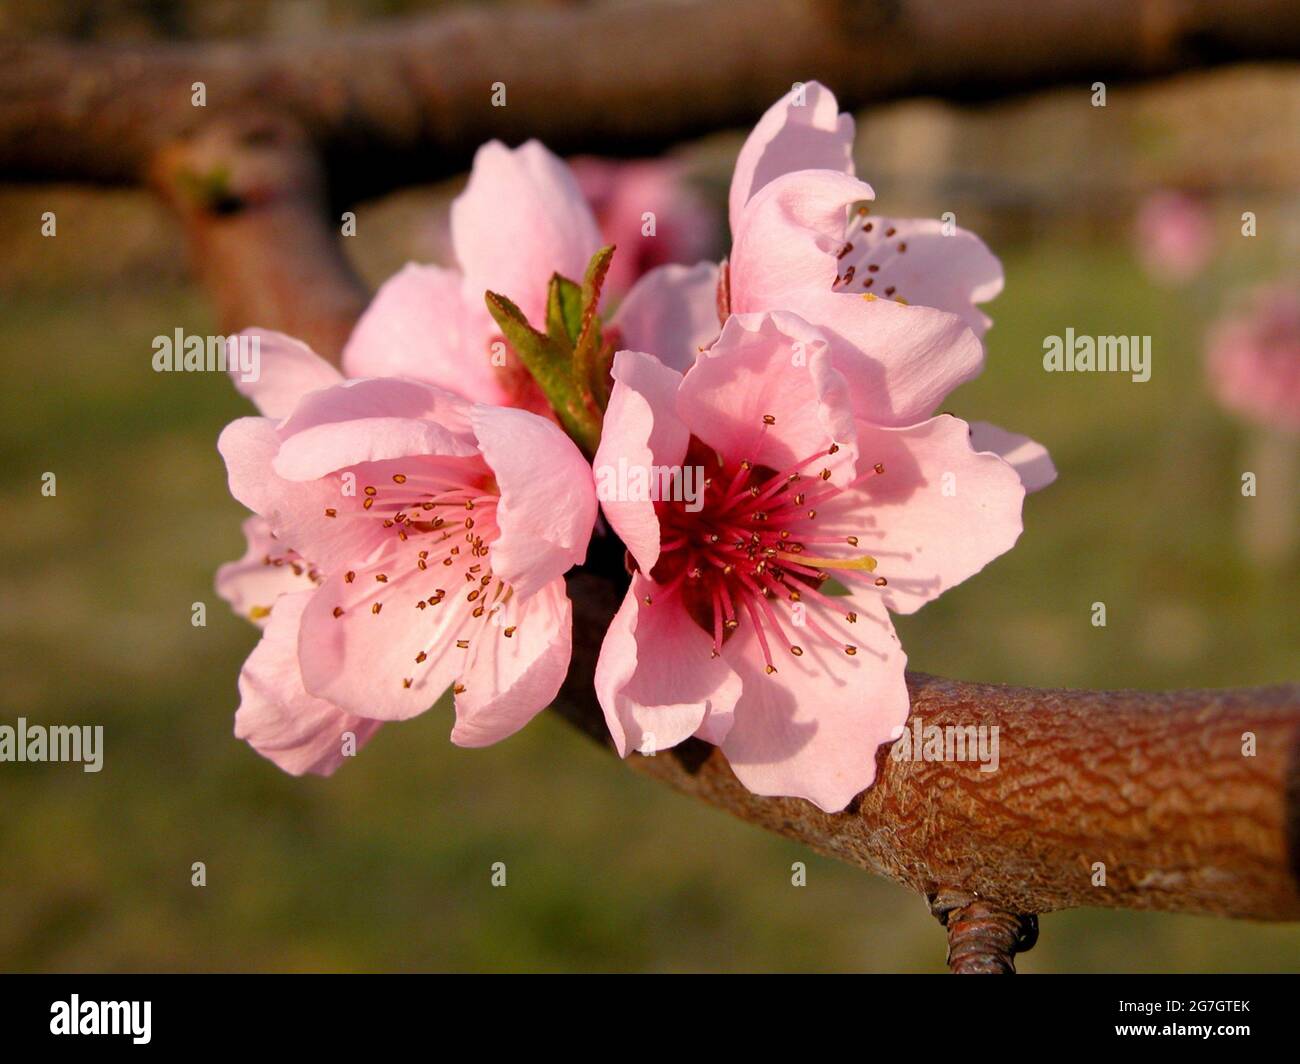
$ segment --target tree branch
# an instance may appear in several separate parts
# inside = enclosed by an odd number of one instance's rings
[[[367,300],[367,294],[342,252],[340,242],[325,224],[324,175],[301,129],[283,115],[252,109],[238,116],[228,116],[163,146],[151,162],[149,181],[176,212],[183,225],[194,270],[210,294],[224,329],[230,333],[253,323],[295,336],[329,357],[337,358]]]
[[[986,98],[1055,85],[1147,77],[1220,62],[1294,57],[1300,53],[1300,6],[1282,0],[1036,0],[1021,4],[995,0],[644,0],[638,3],[566,7],[460,9],[302,40],[120,45],[17,42],[0,46],[0,176],[12,179],[140,183],[162,148],[214,118],[240,116],[274,103],[323,154],[335,202],[345,203],[465,169],[477,145],[496,136],[511,142],[538,136],[556,151],[648,152],[694,135],[749,122],[798,80],[818,78],[832,85],[846,108],[924,93],[959,99]],[[205,82],[208,107],[191,106],[191,85]],[[490,105],[494,82],[506,85],[507,107]]]
[[[739,784],[719,749],[696,739],[652,757],[630,756],[633,769],[835,858],[899,882],[928,897],[957,891],[1011,914],[1031,914],[1081,906],[1159,910],[1272,920],[1300,919],[1300,685],[1209,691],[1142,692],[1045,690],[959,682],[910,673],[911,715],[908,725],[998,728],[998,770],[984,773],[977,762],[894,760],[886,747],[877,752],[877,781],[842,813],[828,814],[799,799],[758,797]],[[598,642],[622,595],[612,559],[596,557],[570,579],[576,631],[598,641],[574,646],[574,664],[557,710],[599,741],[610,742],[591,687]],[[1254,735],[1254,757],[1242,754],[1246,734]]]

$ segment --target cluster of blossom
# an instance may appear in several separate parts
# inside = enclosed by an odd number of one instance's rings
[[[601,645],[595,692],[619,752],[661,750],[694,736],[721,747],[738,778],[757,794],[799,796],[836,811],[873,782],[877,747],[898,737],[909,712],[902,651],[889,613],[910,613],[1009,549],[1020,535],[1023,496],[1055,475],[1045,450],[1026,438],[935,412],[950,390],[981,372],[988,319],[977,307],[1002,289],[1001,265],[976,236],[932,220],[878,217],[852,165],[853,123],[825,88],[809,82],[772,106],[740,151],[730,191],[731,252],[724,264],[659,265],[634,283],[592,349],[588,341],[594,307],[565,301],[592,298],[590,262],[609,261],[595,217],[569,169],[540,144],[483,146],[450,217],[457,268],[410,265],[383,285],[344,349],[341,373],[292,338],[261,332],[262,377],[237,384],[263,415],[234,421],[219,440],[233,495],[250,509],[247,555],[219,571],[218,591],[264,631],[241,673],[236,734],[287,771],[329,774],[383,722],[413,717],[453,690],[455,744],[485,746],[514,733],[554,699],[569,668],[573,622],[563,574],[583,561],[599,510],[627,550],[631,586]],[[702,468],[702,492],[689,507],[676,498],[596,498],[594,467]],[[595,384],[565,407],[516,343],[559,344],[572,320],[575,359],[595,360]],[[596,413],[594,436],[574,432],[583,402]]]

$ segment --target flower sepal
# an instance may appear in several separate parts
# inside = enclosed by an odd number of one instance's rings
[[[590,459],[599,443],[601,420],[609,395],[609,367],[612,360],[612,345],[607,342],[598,310],[600,294],[615,249],[611,245],[602,248],[591,258],[581,285],[556,273],[552,275],[547,292],[545,333],[534,327],[516,304],[502,294],[489,291],[485,294],[486,306],[506,339],[538,385],[566,431]]]

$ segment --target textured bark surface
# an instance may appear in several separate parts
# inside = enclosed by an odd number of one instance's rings
[[[1289,0],[1064,0],[747,0],[644,0],[632,3],[461,9],[295,40],[123,45],[14,42],[0,45],[0,177],[138,183],[162,147],[217,118],[238,117],[271,104],[295,120],[324,154],[336,201],[344,202],[465,169],[477,145],[496,136],[512,143],[536,136],[557,151],[648,152],[694,135],[751,122],[796,81],[817,78],[832,86],[845,108],[916,94],[981,99],[1063,83],[1087,93],[1092,82],[1147,77],[1225,61],[1294,57],[1300,50],[1300,6]],[[492,84],[506,85],[507,107],[491,106]],[[191,105],[192,84],[206,85],[207,107]]]
[[[148,179],[175,211],[185,230],[192,266],[213,301],[222,329],[231,332],[254,325],[287,333],[336,359],[368,299],[363,287],[343,255],[340,241],[327,225],[320,162],[300,129],[290,118],[252,110],[241,116],[217,121],[162,148],[152,162]]]
[[[977,763],[898,761],[878,750],[876,783],[840,814],[826,814],[804,800],[756,797],[737,781],[720,750],[696,740],[652,757],[629,756],[631,767],[740,817],[931,896],[956,890],[1017,915],[1081,906],[1160,910],[1277,920],[1300,919],[1297,837],[1300,832],[1300,684],[1235,690],[1157,692],[1048,690],[965,683],[909,673],[913,717],[929,725],[999,727],[999,771],[984,774]],[[580,644],[558,711],[601,741],[609,742],[589,685],[600,633],[619,595],[607,564],[602,575],[579,573],[570,578]],[[1255,756],[1243,756],[1243,735],[1255,736]]]

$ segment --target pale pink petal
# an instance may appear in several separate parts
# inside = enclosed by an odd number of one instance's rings
[[[716,297],[719,270],[715,263],[702,262],[690,267],[679,265],[661,266],[645,274],[630,290],[611,322],[618,329],[621,346],[627,349],[652,353],[666,366],[683,372],[693,364],[699,352],[717,338],[719,331]]]
[[[328,776],[346,760],[345,749],[359,750],[378,729],[380,722],[349,714],[324,700],[313,697],[304,690],[298,660],[299,625],[303,609],[315,592],[305,591],[281,596],[259,643],[245,663],[239,678],[241,703],[235,718],[235,734],[285,771],[297,776],[309,772]]]
[[[321,358],[305,344],[282,333],[255,328],[245,330],[227,340],[228,371],[237,390],[252,401],[265,417],[280,419],[289,415],[303,394],[339,383],[343,378],[337,369]],[[251,352],[250,344],[256,344],[257,354],[255,365],[256,379],[247,380],[237,358],[241,345]]]
[[[342,514],[361,506],[360,492],[366,482],[352,485],[350,495],[341,476],[305,482],[286,481],[275,473],[273,463],[280,445],[278,430],[269,418],[247,418],[235,420],[222,431],[218,446],[227,466],[231,495],[265,519],[284,549],[292,548],[326,572],[339,562],[367,555],[379,545],[378,522],[326,518],[327,509]]]
[[[992,321],[975,305],[996,298],[1003,288],[1003,272],[999,261],[976,234],[957,228],[946,234],[943,222],[931,219],[903,219],[869,216],[857,221],[846,238],[853,248],[839,260],[839,274],[844,277],[852,266],[853,280],[841,286],[857,291],[869,291],[883,298],[905,300],[909,305],[931,307],[956,315],[979,336],[984,335]]]
[[[491,544],[493,573],[511,585],[516,595],[526,598],[584,560],[598,509],[590,465],[563,431],[552,422],[522,410],[475,405],[471,419],[481,453],[494,474],[501,493],[495,517],[501,535]]]
[[[474,401],[508,405],[513,397],[503,368],[493,362],[492,344],[499,333],[481,297],[471,302],[464,292],[461,275],[455,270],[410,263],[383,284],[358,322],[343,352],[343,365],[349,377],[403,377],[427,382]]]
[[[399,418],[432,420],[453,432],[470,435],[469,414],[472,403],[452,392],[417,381],[388,378],[346,380],[338,386],[313,393],[305,397],[279,428],[282,439],[318,426],[367,418]]]
[[[740,216],[747,202],[763,187],[779,176],[796,170],[825,169],[851,175],[854,171],[852,156],[854,123],[851,115],[839,113],[837,103],[832,93],[818,82],[809,82],[789,93],[769,108],[749,135],[738,156],[732,179],[729,198],[730,223],[733,234],[738,230]]]
[[[512,594],[501,608],[491,614],[473,644],[472,656],[461,678],[462,689],[455,696],[456,722],[451,734],[452,742],[465,747],[484,747],[514,734],[554,700],[569,668],[572,638],[572,609],[563,578],[553,580],[526,601]]]
[[[741,676],[744,691],[734,710],[734,722],[721,747],[733,771],[746,787],[757,794],[804,797],[828,812],[839,811],[874,781],[878,746],[894,739],[908,717],[909,699],[904,677],[906,658],[880,601],[867,592],[843,600],[857,615],[853,636],[857,653],[850,657],[841,648],[801,634],[802,657],[783,652],[776,659],[777,672],[769,674],[751,623],[744,622],[724,646],[723,656]]]
[[[779,177],[753,198],[744,213],[729,262],[732,313],[789,310],[823,331],[831,342],[835,366],[849,380],[856,414],[879,424],[908,424],[929,416],[953,388],[978,374],[983,364],[983,347],[958,316],[926,307],[905,305],[863,290],[858,277],[836,287],[838,254],[843,248],[846,208],[871,190],[851,177],[824,171],[807,171]]]
[[[275,508],[278,495],[276,488],[278,479],[273,472],[272,464],[281,443],[274,421],[265,417],[246,417],[237,419],[226,426],[218,440],[218,450],[226,464],[229,489],[233,497],[254,512],[266,515]]]
[[[644,572],[650,572],[659,556],[660,532],[653,501],[648,498],[631,498],[626,490],[629,472],[638,471],[647,478],[653,467],[679,468],[686,454],[690,434],[675,407],[682,376],[649,354],[622,350],[615,355],[612,371],[614,384],[602,427],[602,437],[593,462],[597,493],[606,518]]]
[[[778,470],[795,465],[835,444],[841,453],[801,472],[814,476],[825,466],[852,460],[854,425],[845,379],[832,367],[825,336],[795,315],[781,313],[730,316],[719,339],[684,376],[677,400],[678,413],[694,434],[719,453]]]
[[[734,230],[729,266],[731,309],[735,314],[773,309],[791,309],[781,300],[806,289],[829,293],[837,278],[838,256],[844,248],[849,206],[874,197],[871,186],[849,175],[826,170],[806,169],[786,174],[766,185],[748,204]]]
[[[926,307],[912,307],[881,300],[857,308],[853,296],[833,296],[819,312],[816,299],[807,301],[804,316],[823,314],[819,324],[831,339],[834,365],[848,379],[855,415],[878,424],[905,425],[930,417],[953,389],[978,375],[984,365],[984,350],[977,336],[954,315]]]
[[[229,603],[234,611],[260,627],[265,628],[273,606],[282,595],[312,588],[311,567],[293,551],[275,538],[267,521],[255,514],[244,521],[242,528],[247,541],[247,548],[242,558],[218,567],[214,585],[219,596]]]
[[[422,574],[411,564],[380,558],[371,567],[358,569],[351,583],[342,572],[333,575],[322,584],[304,610],[298,652],[306,690],[348,711],[381,720],[404,720],[426,711],[460,675],[469,661],[469,649],[456,644],[482,625],[471,617],[472,608],[461,593],[462,576],[459,571],[438,572],[441,566]],[[440,586],[448,590],[445,599],[436,605],[416,608]],[[375,582],[377,569],[389,576],[386,583]]]
[[[336,387],[307,396],[280,427],[281,444],[273,463],[276,474],[286,479],[300,481],[313,480],[340,469],[360,463],[422,455],[469,457],[478,453],[466,419],[470,404],[450,393],[419,382],[389,378],[350,380]]]
[[[370,417],[316,426],[290,436],[283,441],[273,463],[276,475],[291,481],[314,481],[328,474],[350,466],[416,456],[473,457],[477,452],[470,437],[450,431],[434,421],[403,418]]]
[[[857,573],[841,574],[845,583],[882,577],[889,583],[879,590],[886,605],[895,612],[909,613],[968,578],[1014,545],[1022,530],[1021,512],[1025,489],[1016,470],[996,455],[974,451],[966,422],[946,414],[909,428],[881,428],[859,423],[862,484],[846,492],[838,502],[819,507],[818,531],[857,536],[860,550],[878,559],[875,574],[859,578]],[[871,472],[877,462],[884,468],[881,474]]]
[[[544,321],[547,287],[553,272],[580,282],[590,259],[603,243],[596,222],[568,167],[538,142],[533,139],[513,150],[496,140],[483,145],[476,153],[468,185],[451,207],[451,225],[456,255],[464,273],[465,299],[482,301],[487,290],[502,294],[516,303],[531,322],[540,327]]]
[[[621,607],[605,636],[595,674],[595,690],[617,749],[623,757],[635,749],[647,754],[673,747],[700,729],[706,719],[715,720],[712,734],[721,735],[740,694],[740,678],[723,657],[712,658],[712,638],[698,627],[682,607],[679,595],[657,596],[659,587],[647,577],[636,574]]]
[[[969,426],[972,446],[975,451],[994,453],[1010,464],[1018,473],[1026,491],[1031,493],[1040,490],[1054,482],[1057,476],[1057,471],[1046,448],[1029,437],[1008,431],[986,422],[971,422]]]

